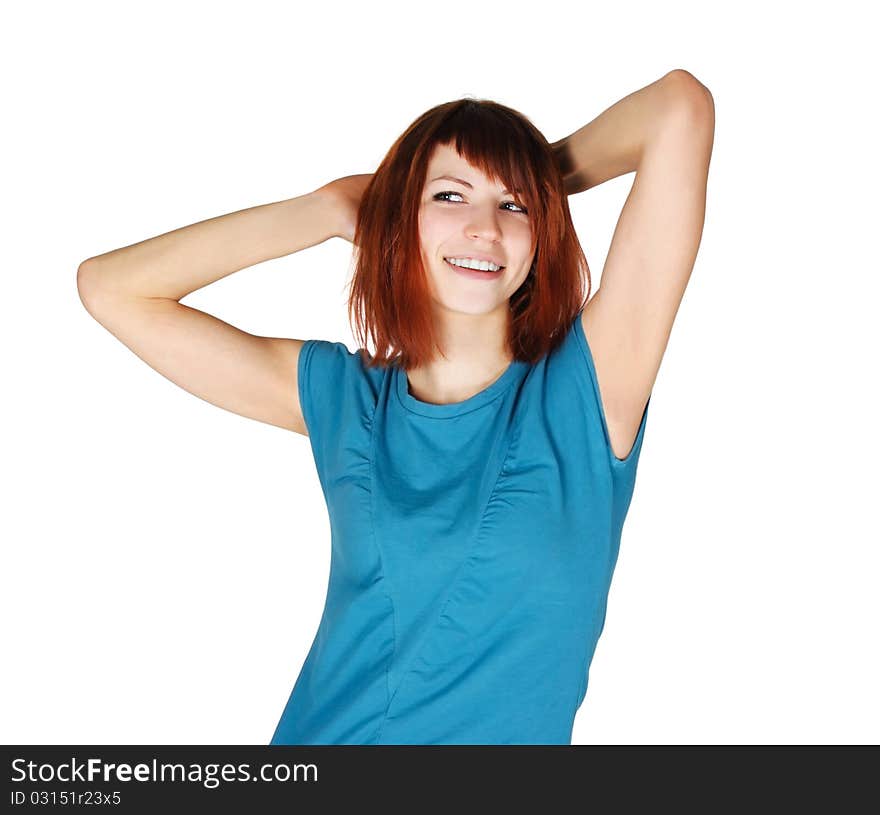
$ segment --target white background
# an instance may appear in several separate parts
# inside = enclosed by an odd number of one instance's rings
[[[76,270],[83,259],[217,215],[300,195],[344,174],[372,172],[396,137],[426,108],[465,95],[494,99],[522,111],[553,142],[673,68],[686,68],[711,89],[717,110],[703,243],[654,390],[635,490],[585,701],[575,719],[574,744],[657,744],[876,743],[880,737],[877,479],[877,255],[869,240],[877,221],[877,48],[864,4],[742,3],[723,9],[699,3],[474,3],[410,4],[34,3],[3,13],[3,343],[2,684],[0,742],[14,744],[268,744],[320,621],[329,570],[329,523],[307,438],[214,407],[158,375],[90,316],[77,295]],[[345,307],[351,245],[337,237],[307,251],[245,269],[183,300],[256,335],[353,341]],[[630,174],[569,199],[596,289],[615,224],[634,177]]]

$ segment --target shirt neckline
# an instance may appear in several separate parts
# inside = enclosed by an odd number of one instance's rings
[[[506,391],[514,383],[521,380],[529,367],[529,363],[514,359],[503,373],[491,384],[468,399],[458,402],[442,404],[435,404],[422,401],[413,396],[409,391],[409,381],[403,368],[398,365],[394,366],[393,376],[395,380],[394,385],[400,404],[410,412],[424,416],[435,418],[447,418],[461,415],[479,408],[489,403]]]

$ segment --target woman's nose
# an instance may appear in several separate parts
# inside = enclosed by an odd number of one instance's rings
[[[497,212],[493,209],[483,208],[474,208],[471,212],[471,219],[468,224],[467,228],[470,235],[484,237],[489,239],[496,240],[500,235],[500,229]]]

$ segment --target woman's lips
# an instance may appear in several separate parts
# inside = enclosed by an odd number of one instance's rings
[[[493,272],[489,271],[476,270],[464,267],[458,266],[449,262],[445,257],[444,262],[453,270],[458,273],[468,277],[484,280],[490,280],[499,277],[506,267],[502,267],[497,271]]]

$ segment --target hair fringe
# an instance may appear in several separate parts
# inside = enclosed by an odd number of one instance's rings
[[[502,180],[508,189],[517,189],[528,210],[535,240],[535,259],[527,278],[509,300],[511,319],[506,341],[508,350],[514,359],[534,364],[560,344],[575,317],[588,301],[591,284],[590,270],[572,222],[561,169],[550,144],[525,115],[492,100],[464,97],[433,107],[414,120],[392,145],[363,193],[357,215],[353,255],[354,268],[348,299],[348,313],[366,365],[370,368],[397,364],[408,370],[429,363],[441,349],[435,335],[427,275],[422,262],[418,226],[419,209],[430,158],[438,144],[454,146],[459,155],[491,178]],[[366,347],[370,342],[376,350],[371,354]]]

